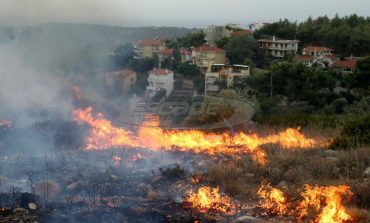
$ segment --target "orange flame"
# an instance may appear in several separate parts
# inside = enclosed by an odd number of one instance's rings
[[[227,133],[220,134],[203,132],[198,130],[164,130],[158,127],[159,120],[151,120],[144,123],[138,130],[137,137],[131,132],[121,128],[114,127],[111,122],[105,119],[103,114],[99,113],[95,119],[92,114],[92,107],[84,109],[79,109],[74,112],[74,116],[75,120],[85,123],[91,126],[92,130],[86,140],[87,145],[85,149],[103,149],[115,147],[126,146],[134,147],[138,146],[153,150],[165,150],[169,151],[173,150],[207,154],[211,155],[220,154],[233,155],[250,154],[253,159],[263,166],[266,162],[266,153],[260,148],[260,144],[275,143],[279,144],[285,148],[292,148],[303,147],[312,148],[325,145],[321,141],[307,138],[299,130],[289,129],[274,135],[263,137],[256,134],[251,134],[239,133],[233,136]]]
[[[281,215],[288,215],[297,216],[297,221],[302,223],[304,219],[314,223],[344,223],[352,220],[351,216],[347,213],[342,201],[344,196],[349,199],[351,197],[352,193],[347,185],[325,187],[305,185],[305,188],[301,195],[303,199],[296,207],[292,203],[288,203],[286,198],[282,191],[269,185],[265,186],[262,184],[258,192],[259,196],[262,198],[261,202],[261,206],[270,213]],[[288,211],[293,210],[295,211]]]
[[[261,207],[266,210],[273,214],[279,215],[283,215],[287,213],[288,211],[288,205],[287,200],[284,195],[282,191],[267,184],[266,186],[262,184],[258,191],[258,195],[262,198],[261,203]]]
[[[323,223],[342,223],[351,220],[351,216],[347,213],[345,208],[342,203],[343,196],[347,196],[348,198],[353,194],[350,190],[349,186],[345,185],[337,186],[332,186],[324,187],[305,185],[305,191],[302,192],[301,195],[303,199],[300,203],[297,208],[299,214],[298,217],[298,221],[302,223],[302,219],[308,216],[310,212],[319,213],[314,222]]]
[[[227,215],[231,215],[236,213],[236,206],[227,195],[220,195],[219,188],[212,188],[205,186],[200,188],[199,188],[197,192],[190,191],[185,200],[184,206],[191,208],[201,213],[211,212],[215,212]]]

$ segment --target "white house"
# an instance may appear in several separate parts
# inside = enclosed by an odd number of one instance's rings
[[[169,96],[173,89],[174,83],[174,72],[170,70],[166,69],[162,69],[154,68],[153,70],[149,71],[149,75],[148,80],[149,84],[146,89],[146,96],[150,98],[152,97],[162,90],[166,90],[166,96]]]

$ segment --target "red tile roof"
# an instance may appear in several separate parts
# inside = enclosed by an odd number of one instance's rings
[[[173,49],[168,49],[166,50],[160,51],[159,54],[167,56],[172,56],[173,54]],[[182,49],[180,53],[183,55],[191,55],[191,52],[187,50]]]
[[[160,75],[167,75],[171,73],[173,73],[173,71],[168,69],[164,69],[154,68],[153,70],[149,71],[149,74]]]
[[[220,48],[208,46],[203,46],[195,48],[194,47],[194,51],[197,52],[224,52],[224,50]]]
[[[242,30],[231,33],[232,36],[241,36],[253,34],[253,31],[244,29]]]
[[[345,68],[356,69],[357,67],[357,60],[355,59],[351,59],[353,60],[348,60],[338,61],[333,64],[333,67],[336,68]]]
[[[165,44],[164,41],[160,40],[153,39],[151,40],[141,40],[137,42],[137,45],[141,47],[148,46],[160,46]]]
[[[327,47],[313,46],[307,46],[307,47],[303,49],[303,51],[310,52],[314,52],[316,51],[317,53],[325,51],[330,51],[330,52],[334,50],[332,49]]]
[[[310,61],[314,60],[314,57],[309,55],[298,55],[294,58],[298,61],[303,62]]]

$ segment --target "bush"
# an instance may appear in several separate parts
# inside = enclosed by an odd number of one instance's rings
[[[343,129],[341,135],[335,139],[331,145],[331,149],[347,149],[356,148],[362,146],[366,146],[370,145],[370,116],[363,118],[358,118],[351,121],[349,121],[345,124]]]

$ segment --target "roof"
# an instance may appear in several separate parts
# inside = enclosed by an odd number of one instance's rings
[[[240,36],[249,35],[253,33],[251,30],[244,29],[242,30],[231,33],[232,36]]]
[[[7,120],[0,120],[0,126],[4,126],[9,127],[11,126],[11,122]]]
[[[153,70],[149,71],[149,74],[158,75],[158,76],[161,75],[167,75],[173,73],[173,71],[168,69],[164,69],[154,68]]]
[[[345,60],[334,62],[333,67],[336,68],[345,68],[356,69],[357,67],[357,61],[356,59],[353,59],[349,60]]]
[[[298,55],[294,58],[298,61],[303,62],[310,61],[314,60],[314,57],[309,55]]]
[[[139,40],[137,43],[137,45],[141,47],[148,46],[160,46],[165,44],[164,41],[156,39],[153,39],[149,40]]]
[[[194,50],[192,51],[199,52],[226,52],[223,49],[215,47],[209,46],[199,46],[201,47],[194,48]]]
[[[160,51],[159,54],[167,56],[172,56],[173,54],[173,49],[168,49],[166,50]],[[180,50],[181,55],[191,55],[191,51],[185,50],[186,49],[181,49],[181,52]]]
[[[333,51],[333,49],[331,48],[326,47],[314,46],[307,46],[307,47],[303,49],[303,51],[312,52],[316,52],[314,51],[318,52],[329,51]]]

